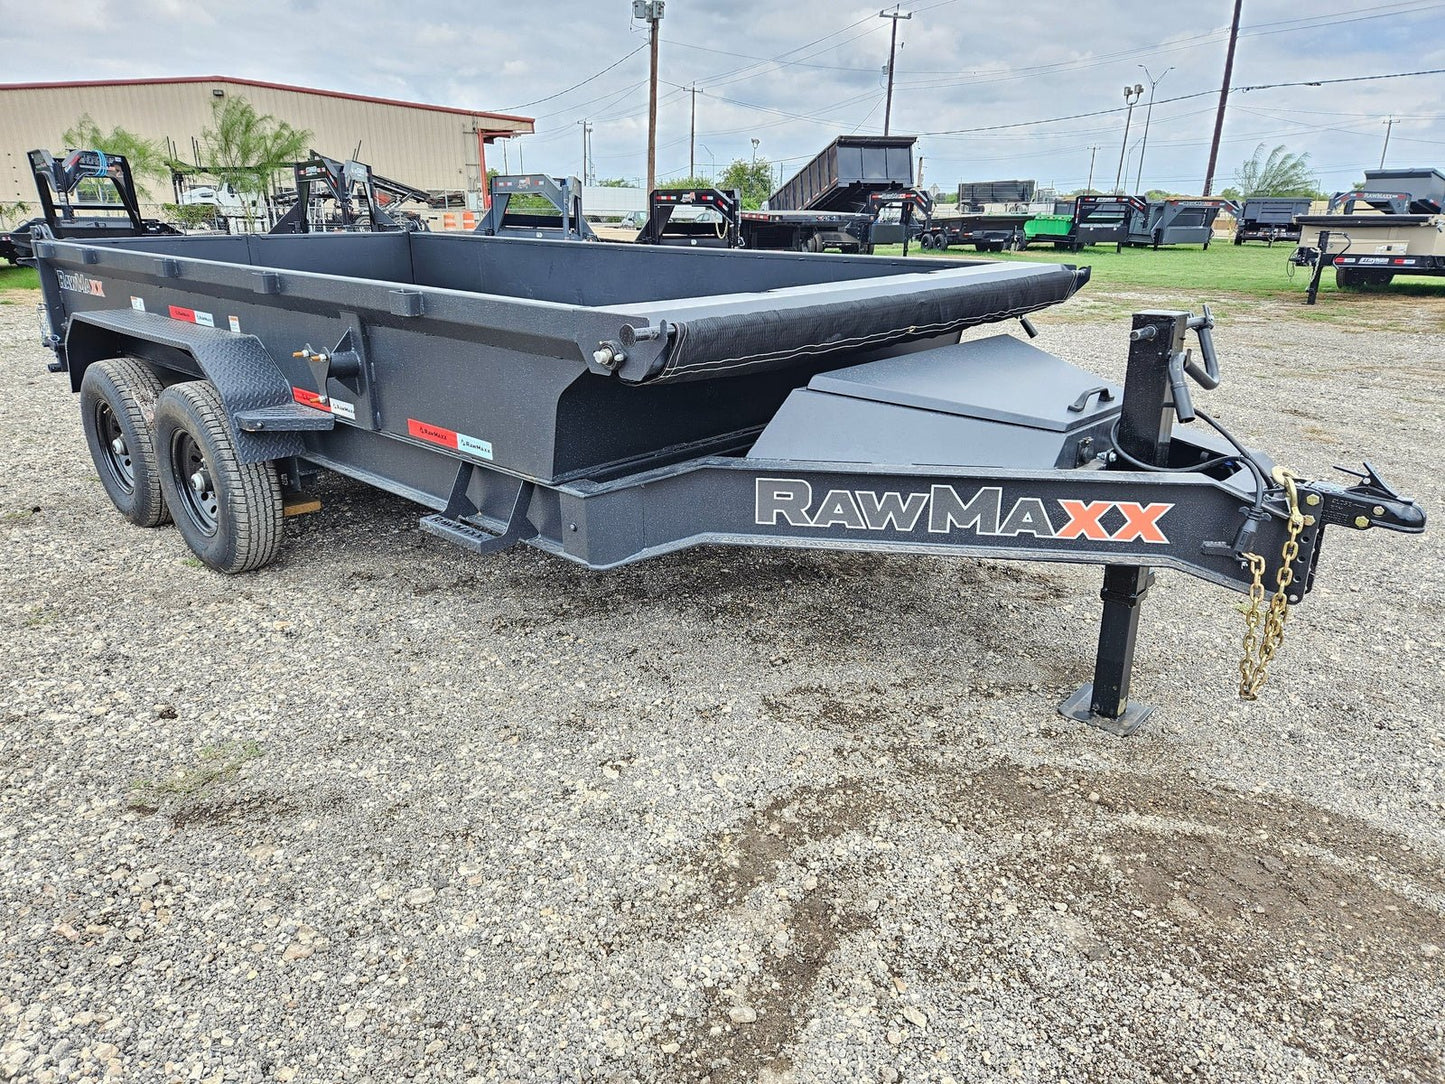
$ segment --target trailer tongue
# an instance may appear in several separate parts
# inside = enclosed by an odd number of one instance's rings
[[[481,555],[523,542],[592,568],[606,568],[699,544],[796,546],[1104,564],[1104,613],[1094,679],[1062,707],[1072,717],[1128,734],[1149,710],[1128,697],[1139,610],[1157,567],[1173,568],[1251,596],[1255,646],[1241,691],[1253,696],[1282,633],[1283,615],[1311,589],[1326,526],[1423,531],[1425,513],[1370,472],[1350,488],[1295,478],[1211,425],[1193,406],[1188,381],[1212,388],[1219,380],[1208,313],[1146,312],[1134,315],[1122,388],[1006,334],[960,343],[961,330],[1027,316],[1066,299],[1088,280],[1087,269],[1064,266],[837,257],[399,232],[37,242],[48,344],[79,395],[90,452],[113,502],[136,524],[158,525],[168,512],[192,549],[213,569],[257,569],[279,551],[283,498],[318,468],[335,470],[429,507],[421,528]],[[1201,362],[1185,345],[1197,333]]]

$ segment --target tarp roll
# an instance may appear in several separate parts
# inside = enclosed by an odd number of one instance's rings
[[[856,281],[809,293],[773,307],[761,306],[674,322],[671,343],[637,384],[712,379],[780,367],[832,353],[868,350],[940,336],[975,326],[1021,316],[1067,299],[1089,279],[1089,269],[1062,265],[995,265],[1000,273],[958,276],[921,274],[904,280]]]

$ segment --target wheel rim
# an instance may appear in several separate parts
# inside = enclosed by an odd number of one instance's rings
[[[174,434],[170,452],[170,465],[184,511],[190,522],[206,535],[214,535],[217,529],[219,503],[210,466],[201,447],[188,432],[179,431]]]
[[[94,413],[95,430],[102,453],[102,461],[112,479],[127,493],[135,492],[135,468],[132,450],[114,412],[104,400],[97,402]]]

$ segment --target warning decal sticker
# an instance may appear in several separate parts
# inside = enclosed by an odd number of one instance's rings
[[[493,449],[490,442],[473,437],[442,427],[408,418],[408,433],[413,437],[483,459],[493,460]]]

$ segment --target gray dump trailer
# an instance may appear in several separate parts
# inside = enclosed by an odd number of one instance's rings
[[[416,502],[422,529],[480,556],[522,543],[598,570],[701,544],[792,546],[1104,564],[1104,615],[1094,676],[1061,710],[1113,732],[1130,732],[1149,709],[1128,699],[1139,607],[1156,567],[1173,568],[1240,592],[1274,590],[1281,610],[1311,590],[1326,526],[1422,531],[1425,514],[1370,473],[1350,487],[1271,474],[1272,462],[1197,421],[1187,382],[1218,383],[1208,313],[1140,312],[1119,338],[1129,366],[1121,388],[1004,332],[960,342],[966,328],[1018,319],[1069,298],[1089,277],[1077,266],[827,256],[404,232],[230,237],[99,237],[36,241],[45,342],[79,398],[81,420],[102,484],[131,523],[155,527],[170,518],[203,563],[229,573],[261,568],[279,551],[285,503],[324,468]],[[1184,349],[1197,332],[1201,361]]]
[[[1231,205],[1229,200],[1210,198],[1172,198],[1148,202],[1145,212],[1133,214],[1124,244],[1136,247],[1157,248],[1185,244],[1198,244],[1207,250],[1213,238],[1213,224],[1220,211]]]
[[[1241,245],[1247,241],[1262,240],[1271,245],[1277,240],[1300,241],[1301,227],[1295,220],[1297,216],[1309,213],[1312,202],[1309,198],[1251,197],[1235,209],[1236,225],[1233,241],[1234,245]]]

